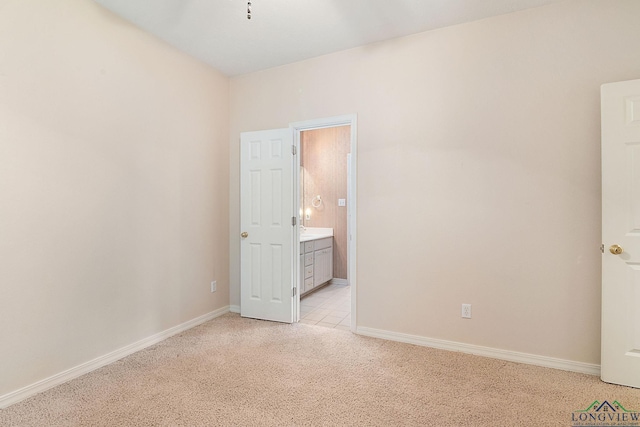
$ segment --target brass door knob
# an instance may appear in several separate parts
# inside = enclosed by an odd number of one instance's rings
[[[615,255],[619,255],[623,253],[624,251],[624,249],[620,246],[616,244],[614,244],[609,249],[611,253]]]
[[[247,238],[248,236],[248,232],[242,232],[241,235],[242,238]]]

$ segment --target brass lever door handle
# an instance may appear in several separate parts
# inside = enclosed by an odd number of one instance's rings
[[[609,249],[611,253],[615,255],[619,255],[623,253],[624,251],[624,249],[620,246],[616,244],[615,244],[611,246],[610,247]]]
[[[248,232],[242,232],[241,235],[242,238],[247,238],[248,236]]]

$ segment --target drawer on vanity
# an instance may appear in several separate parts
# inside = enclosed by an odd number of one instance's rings
[[[312,278],[313,278],[313,273],[314,269],[313,265],[308,265],[310,266],[305,266],[304,273],[305,271],[304,277],[305,279]]]
[[[304,266],[308,266],[313,264],[314,260],[314,254],[312,253],[308,253],[304,255]]]
[[[302,292],[306,292],[310,290],[314,287],[314,281],[313,277],[311,277],[304,280],[304,291]]]
[[[332,243],[333,239],[332,237],[329,237],[320,239],[314,241],[315,245],[314,246],[314,250],[319,250],[328,248],[332,247]]]
[[[304,252],[301,251],[301,253],[308,253],[314,251],[314,245],[315,241],[308,241],[303,243],[304,247]]]

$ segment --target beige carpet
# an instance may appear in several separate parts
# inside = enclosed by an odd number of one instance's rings
[[[628,409],[640,410],[640,390],[606,384],[595,377],[358,336],[345,331],[301,324],[285,325],[245,319],[233,314],[227,314],[103,368],[0,411],[0,426],[303,426],[320,425],[397,426],[572,426],[571,412],[586,408],[595,400],[617,400]]]

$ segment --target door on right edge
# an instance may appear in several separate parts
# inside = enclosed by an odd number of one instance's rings
[[[601,377],[603,381],[640,388],[640,80],[604,84],[601,89],[602,153],[602,300]]]

